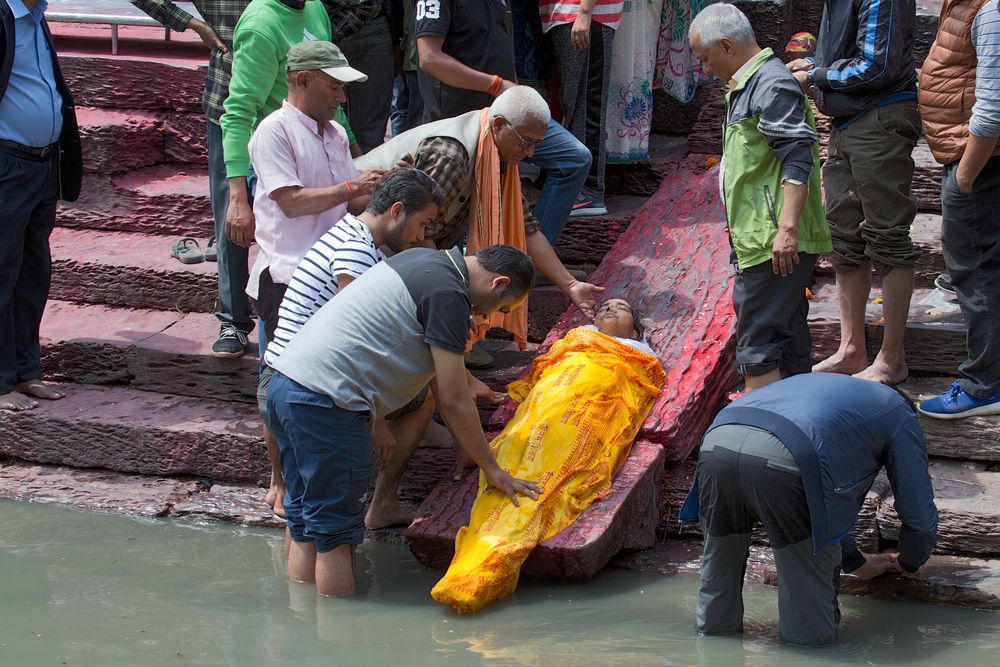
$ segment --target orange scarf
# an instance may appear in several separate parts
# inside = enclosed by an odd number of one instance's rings
[[[467,254],[472,255],[481,248],[496,244],[506,244],[526,252],[526,240],[521,190],[517,165],[508,165],[501,176],[499,155],[494,142],[488,108],[481,111],[479,140],[474,169],[474,185],[471,201],[471,213],[467,239]],[[525,349],[527,329],[527,301],[507,314],[496,312],[487,321],[479,326],[478,339],[482,339],[489,327],[500,327],[512,333],[520,348]]]

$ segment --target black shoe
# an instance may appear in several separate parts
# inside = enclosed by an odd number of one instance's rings
[[[950,276],[946,274],[941,274],[934,279],[934,286],[941,290],[953,294],[957,293],[950,280]]]
[[[219,337],[212,347],[212,355],[216,357],[225,358],[237,358],[242,356],[245,352],[245,348],[247,341],[247,334],[231,324],[225,324],[221,326]]]

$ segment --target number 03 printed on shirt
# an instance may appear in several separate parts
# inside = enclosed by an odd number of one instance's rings
[[[441,5],[440,0],[417,0],[415,10],[415,20],[428,19],[436,19],[440,17],[440,9]]]

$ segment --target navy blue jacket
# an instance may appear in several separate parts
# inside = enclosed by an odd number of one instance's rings
[[[816,104],[820,111],[838,121],[846,119],[881,105],[886,98],[916,98],[915,64],[912,51],[916,18],[914,0],[825,0],[815,59]]]
[[[915,412],[893,388],[839,374],[809,373],[787,378],[744,396],[722,410],[708,430],[727,424],[743,424],[769,431],[784,443],[799,467],[810,515],[814,553],[827,544],[842,543],[844,571],[852,571],[865,562],[850,533],[866,496],[878,472],[885,466],[894,493],[894,506],[900,518],[899,563],[906,571],[916,571],[929,557],[936,543],[937,515],[929,473],[925,440]],[[697,520],[697,482],[680,515],[683,521]]]

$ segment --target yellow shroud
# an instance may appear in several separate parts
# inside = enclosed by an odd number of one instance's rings
[[[597,331],[576,327],[533,363],[527,375],[507,386],[510,396],[521,404],[512,419],[490,445],[500,466],[515,477],[537,481],[544,491],[537,501],[519,497],[520,507],[515,507],[501,491],[486,487],[485,477],[480,473],[479,492],[471,510],[470,525],[460,529],[456,538],[456,554],[445,576],[432,588],[432,598],[455,608],[459,613],[472,613],[514,591],[523,562],[537,543],[554,535],[572,523],[584,508],[608,494],[614,474],[623,462],[666,377],[658,360]]]

